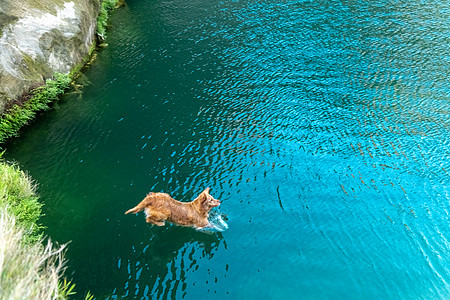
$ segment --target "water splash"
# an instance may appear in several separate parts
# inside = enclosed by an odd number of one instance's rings
[[[208,218],[210,225],[209,227],[206,227],[198,230],[198,231],[207,233],[218,232],[222,232],[228,229],[229,227],[226,221],[228,219],[226,215],[220,212],[214,211],[215,212],[211,212],[209,218]]]

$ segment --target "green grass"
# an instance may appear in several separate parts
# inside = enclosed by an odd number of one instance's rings
[[[109,16],[117,4],[118,4],[119,0],[103,0],[101,4],[99,15],[97,19],[97,34],[100,40],[104,40],[106,37],[106,32],[107,24]]]
[[[45,84],[34,89],[29,93],[30,99],[20,105],[16,104],[2,115],[0,118],[0,144],[11,138],[19,135],[19,130],[25,125],[35,118],[37,112],[47,110],[50,108],[49,104],[54,101],[58,100],[61,95],[66,91],[71,81],[71,77],[67,74],[55,73],[52,79],[47,79]]]
[[[42,205],[38,200],[35,185],[29,176],[19,169],[17,165],[4,162],[0,156],[0,299],[66,299],[73,291],[73,285],[61,280],[64,269],[63,251],[65,246],[55,250],[50,241],[44,247],[42,237],[42,226],[38,223],[40,218]]]
[[[7,164],[1,160],[1,155],[0,158],[0,208],[4,208],[7,207],[9,212],[14,215],[17,225],[27,236],[26,241],[30,242],[34,242],[38,240],[42,237],[42,231],[43,227],[38,223],[42,210],[41,211],[42,205],[38,200],[39,199],[35,191],[36,188],[34,184],[27,174],[20,170],[18,166],[13,164]]]
[[[0,299],[66,299],[75,294],[74,289],[75,285],[62,278],[65,268],[64,253],[65,245],[56,249],[49,240],[44,246],[42,231],[43,226],[39,224],[39,219],[42,213],[42,206],[36,193],[36,187],[30,177],[22,171],[17,165],[4,162],[0,152]],[[21,128],[33,120],[38,112],[48,110],[52,102],[57,101],[62,94],[67,90],[72,80],[90,58],[77,65],[69,74],[55,73],[52,79],[46,80],[45,84],[34,89],[0,116],[0,145],[11,138],[18,136]],[[97,22],[97,34],[100,40],[105,39],[108,17],[120,0],[103,0]],[[91,294],[87,293],[85,300],[94,299]],[[90,49],[89,58],[95,48],[95,44]]]
[[[65,245],[56,248],[50,241],[44,242],[42,232],[43,227],[38,223],[42,213],[42,206],[36,193],[36,186],[29,176],[22,171],[17,165],[8,163],[2,160],[0,155],[0,299],[38,299],[66,299],[75,294],[75,285],[63,278],[65,267],[64,253]],[[88,300],[94,299],[89,292],[84,299]]]
[[[44,85],[38,87],[32,90],[26,95],[19,101],[0,116],[0,145],[8,140],[19,135],[21,128],[31,122],[36,116],[37,112],[48,110],[52,102],[57,101],[62,94],[66,91],[74,77],[75,77],[89,60],[96,47],[95,42],[90,48],[89,53],[84,60],[75,66],[69,74],[55,73],[52,79],[47,79]],[[97,35],[100,41],[106,39],[106,29],[109,16],[113,10],[122,0],[103,0],[101,4],[99,15],[97,19]]]

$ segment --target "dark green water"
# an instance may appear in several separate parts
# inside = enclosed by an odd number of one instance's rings
[[[53,111],[47,113],[8,146],[6,158],[17,161],[39,184],[49,236],[61,243],[70,242],[68,272],[81,294],[88,289],[99,298],[272,299],[441,299],[450,297],[449,185],[450,159],[450,5],[443,1],[371,1],[367,3],[350,1],[230,1],[130,0],[114,13],[106,47],[80,80],[84,86],[63,98]],[[189,201],[209,185],[212,195],[223,201],[218,211],[228,215],[229,230],[208,234],[174,226],[158,228],[147,225],[143,215],[123,215],[150,191],[169,192],[174,198]]]

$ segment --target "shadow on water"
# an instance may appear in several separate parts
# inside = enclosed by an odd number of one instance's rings
[[[83,278],[79,278],[75,272],[74,274],[77,284],[86,285],[95,290],[95,296],[101,298],[121,299],[125,297],[144,299],[149,297],[153,299],[158,298],[178,297],[186,295],[187,279],[189,273],[197,271],[201,260],[213,258],[220,246],[227,247],[221,232],[209,233],[199,232],[191,228],[170,225],[163,227],[144,225],[145,230],[131,232],[129,236],[121,239],[121,245],[113,247],[119,252],[104,249],[105,252],[94,256],[89,255],[82,259],[83,270],[78,269],[77,272],[82,274]]]

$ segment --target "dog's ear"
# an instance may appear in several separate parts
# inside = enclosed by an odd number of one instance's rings
[[[198,201],[203,205],[204,205],[204,204],[208,198],[210,188],[206,188],[203,192],[201,192],[195,200]]]
[[[207,199],[207,195],[203,192],[199,194],[195,200],[197,200],[201,202],[203,202]]]

